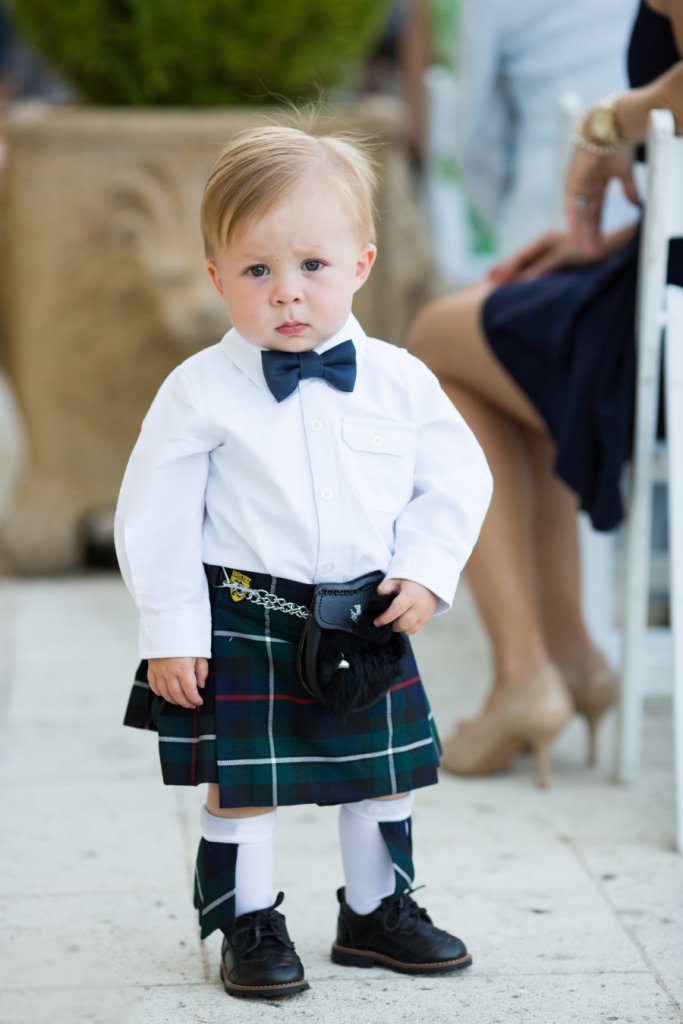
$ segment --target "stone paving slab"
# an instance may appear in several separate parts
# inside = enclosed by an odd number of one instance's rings
[[[600,880],[605,899],[616,914],[621,925],[641,951],[644,962],[663,983],[679,1004],[683,1008],[683,874],[680,854],[650,846],[630,844],[620,846],[582,847],[581,855],[589,870]]]
[[[288,1001],[251,1004],[225,995],[218,979],[213,986],[150,989],[133,995],[134,1005],[126,1024],[169,1024],[176,1021],[219,1024],[229,1021],[239,1024],[268,1021],[275,1015],[278,1021],[337,1021],[346,1024],[365,1024],[376,1021],[390,1021],[394,1024],[452,1024],[461,1020],[483,1024],[506,1024],[511,1020],[534,1024],[680,1024],[680,1013],[653,979],[646,975],[629,976],[607,974],[561,977],[544,975],[528,976],[521,980],[506,976],[498,979],[477,977],[474,971],[460,975],[418,979],[376,971],[349,969],[344,979],[313,982],[310,991]]]
[[[117,893],[104,892],[100,894],[84,893],[57,895],[18,896],[4,900],[0,909],[0,961],[3,977],[12,987],[29,989],[83,987],[125,987],[139,985],[169,985],[204,982],[205,973],[195,926],[195,913],[189,901],[176,901],[164,891]]]
[[[160,789],[158,783],[114,782],[109,784],[77,783],[66,785],[20,785],[9,787],[2,793],[3,813],[12,824],[3,837],[3,870],[0,876],[0,895],[27,894],[112,893],[175,887],[184,891],[189,883],[184,838],[174,817],[176,811],[173,791]]]
[[[3,988],[0,992],[0,1020],[5,1024],[125,1024],[137,1010],[139,1003],[137,995],[133,990],[117,988],[91,989],[76,988],[68,989],[44,989],[40,990]],[[186,1018],[184,1024],[190,1024],[190,1020]]]

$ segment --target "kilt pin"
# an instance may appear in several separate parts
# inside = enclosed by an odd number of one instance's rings
[[[440,743],[423,685],[409,643],[402,676],[376,705],[343,718],[332,714],[304,690],[297,675],[296,658],[304,621],[284,611],[260,607],[220,584],[224,572],[207,566],[212,614],[212,655],[201,707],[191,710],[167,702],[153,694],[147,682],[147,662],[140,662],[124,718],[124,725],[157,731],[163,782],[172,785],[218,784],[222,808],[306,804],[335,805],[401,793],[436,783]],[[198,851],[194,895],[203,938],[218,928],[229,929],[234,918],[235,854],[228,845],[201,840]],[[394,864],[397,894],[411,888],[413,877],[411,831],[409,822],[381,822],[381,832]],[[263,590],[294,604],[310,606],[314,586],[239,569],[240,576],[250,578],[249,588]]]

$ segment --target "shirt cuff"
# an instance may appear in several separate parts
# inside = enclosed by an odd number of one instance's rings
[[[211,617],[203,614],[175,612],[142,612],[140,616],[139,643],[140,658],[195,657],[211,658]]]
[[[427,557],[423,552],[398,552],[391,561],[386,574],[388,578],[408,579],[420,584],[430,590],[439,599],[435,614],[441,614],[451,608],[460,574],[459,570],[453,563],[452,555],[441,550]]]

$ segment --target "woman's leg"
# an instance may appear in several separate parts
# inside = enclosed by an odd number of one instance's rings
[[[545,428],[538,414],[490,351],[480,327],[481,306],[488,289],[479,285],[428,305],[415,321],[408,345],[439,377],[444,388],[481,443],[493,474],[494,488],[491,506],[467,568],[468,580],[491,642],[494,665],[494,701],[498,689],[534,673],[548,660],[538,602],[538,572],[534,535],[536,516],[535,478],[529,450],[529,436],[543,435]]]
[[[597,740],[599,724],[605,713],[616,703],[618,692],[617,677],[600,651],[595,649],[582,614],[580,567],[576,495],[553,473],[554,447],[543,436],[535,435],[530,439],[530,453],[536,481],[537,496],[536,549],[544,636],[548,650],[561,671],[577,712],[585,718],[588,730],[588,764],[594,764],[597,759]]]
[[[554,472],[555,447],[548,437],[536,434],[528,434],[528,447],[535,483],[536,500],[535,543],[535,561],[537,566],[542,628],[547,648],[555,663],[565,664],[574,662],[593,646],[582,614],[580,559],[578,531],[578,501],[576,495]]]
[[[468,567],[468,578],[492,644],[497,678],[504,681],[530,672],[550,656],[565,663],[590,648],[590,639],[582,616],[576,496],[554,473],[555,447],[538,413],[491,352],[481,329],[481,308],[490,286],[478,285],[433,303],[416,319],[409,347],[430,365],[479,440],[487,456],[495,480],[491,507]]]
[[[479,717],[461,725],[444,744],[442,764],[455,772],[469,774],[505,770],[525,744],[535,748],[538,784],[547,785],[551,743],[571,715],[571,704],[556,666],[552,666],[544,632],[545,618],[541,611],[542,590],[536,535],[540,503],[544,502],[546,481],[539,478],[541,463],[535,458],[537,438],[550,445],[545,424],[519,387],[490,352],[480,324],[482,303],[488,287],[477,286],[428,306],[416,320],[409,347],[431,367],[482,445],[494,478],[493,498],[483,528],[467,567],[468,579],[492,646],[495,678],[487,701]],[[573,556],[571,544],[558,545],[565,558]],[[562,572],[559,552],[553,570]],[[567,527],[564,518],[558,528]]]

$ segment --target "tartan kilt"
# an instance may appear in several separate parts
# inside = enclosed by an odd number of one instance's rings
[[[214,567],[207,567],[212,611],[212,655],[201,707],[192,710],[173,705],[153,694],[146,680],[147,662],[138,667],[124,719],[125,725],[157,731],[163,781],[174,786],[219,783],[220,807],[293,805],[306,803],[337,804],[404,792],[435,783],[441,747],[433,718],[409,643],[401,680],[375,706],[342,718],[329,712],[303,689],[296,671],[297,652],[304,621],[282,611],[265,609],[220,586]],[[263,589],[296,604],[310,605],[314,586],[249,572],[251,589]]]

